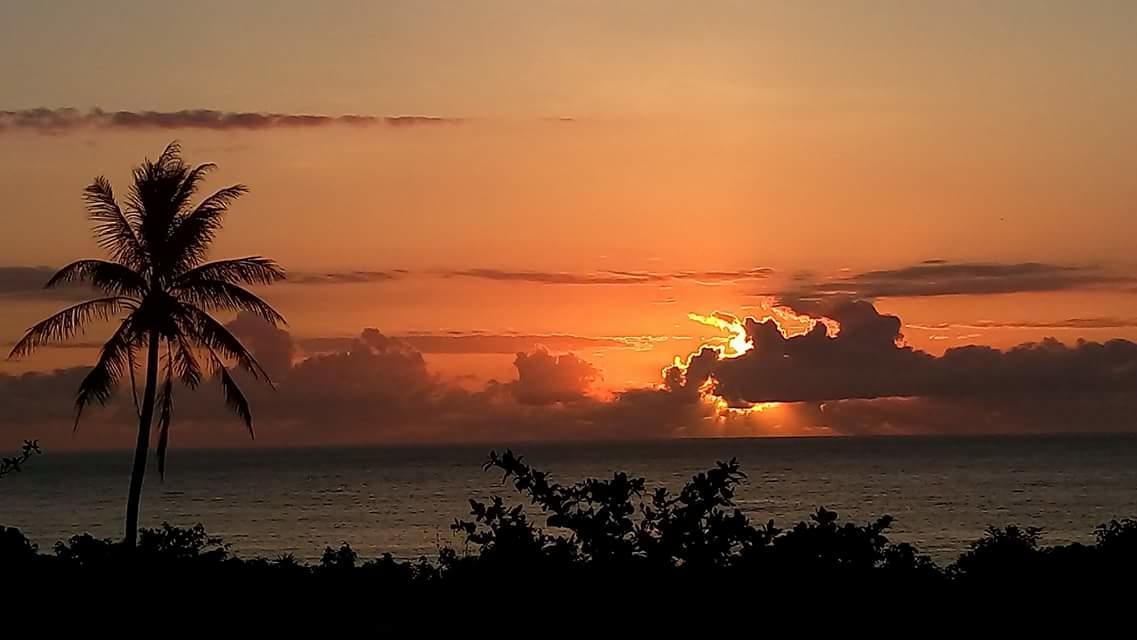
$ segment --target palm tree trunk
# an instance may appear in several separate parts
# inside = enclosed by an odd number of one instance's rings
[[[137,440],[129,489],[126,514],[124,546],[133,549],[137,543],[139,509],[144,475],[146,470],[152,420],[156,395],[159,364],[159,355],[160,337],[157,331],[150,331],[145,385],[141,408]]]

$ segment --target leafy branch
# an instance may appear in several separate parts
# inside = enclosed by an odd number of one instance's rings
[[[14,472],[20,472],[22,467],[32,456],[42,454],[37,440],[28,440],[24,442],[21,452],[15,456],[3,458],[0,462],[0,478]]]

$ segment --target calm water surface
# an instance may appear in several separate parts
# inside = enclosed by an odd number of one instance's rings
[[[751,479],[737,494],[739,507],[761,523],[772,517],[782,527],[799,521],[821,505],[858,520],[891,513],[896,519],[892,539],[912,542],[941,561],[952,558],[988,526],[1014,523],[1044,527],[1046,542],[1090,541],[1094,525],[1115,517],[1137,517],[1137,438],[1128,435],[1024,438],[927,438],[702,440],[637,443],[514,445],[514,449],[562,482],[623,470],[675,488],[717,460],[737,457]],[[468,515],[468,498],[500,494],[518,502],[497,475],[480,470],[489,446],[464,446],[171,452],[166,482],[149,475],[143,503],[142,523],[205,524],[210,532],[222,535],[242,555],[275,556],[284,553],[315,560],[325,546],[348,542],[365,557],[388,551],[399,557],[435,556],[439,545],[462,544],[448,530],[455,517]],[[51,453],[33,460],[25,471],[0,481],[0,524],[19,527],[43,548],[82,530],[110,538],[119,536],[131,455],[125,452]]]

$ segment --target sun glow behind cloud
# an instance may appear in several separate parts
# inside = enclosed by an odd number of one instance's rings
[[[688,319],[703,325],[717,328],[730,335],[723,344],[714,343],[710,345],[720,349],[724,358],[738,357],[753,349],[754,345],[746,327],[747,321],[762,323],[768,321],[773,321],[781,334],[787,338],[807,334],[818,324],[825,325],[827,337],[836,337],[840,331],[840,323],[830,318],[822,316],[816,318],[806,314],[801,314],[786,306],[773,304],[772,299],[765,299],[756,307],[764,312],[761,316],[751,315],[743,319],[726,312],[716,311],[707,316],[692,312],[688,314]]]
[[[718,351],[721,359],[729,359],[741,357],[756,348],[748,324],[773,322],[781,334],[787,338],[804,335],[812,331],[820,324],[824,326],[827,337],[834,338],[841,332],[840,322],[828,317],[815,317],[797,312],[791,308],[776,304],[773,298],[763,298],[754,308],[762,312],[741,318],[730,313],[715,311],[708,315],[689,313],[688,319],[703,325],[719,329],[728,335],[703,342],[695,353],[690,354],[686,360],[676,355],[671,369],[685,378],[692,363],[702,350],[709,347]],[[779,402],[766,402],[743,404],[731,403],[716,393],[716,381],[712,375],[698,389],[700,401],[709,409],[704,419],[733,434],[750,429],[767,434],[789,428],[785,433],[799,435],[810,431],[795,423],[790,404]],[[664,378],[668,379],[668,371],[664,370]]]
[[[717,328],[731,335],[723,348],[723,357],[737,357],[752,349],[753,345],[748,336],[743,323],[736,317],[730,314],[716,311],[710,315],[703,315],[695,313],[689,313],[687,318],[698,323]]]

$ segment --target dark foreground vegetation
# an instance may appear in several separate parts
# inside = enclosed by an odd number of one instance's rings
[[[889,516],[862,525],[840,521],[837,514],[821,507],[809,520],[781,530],[772,521],[756,526],[733,506],[734,489],[746,478],[734,460],[694,476],[677,494],[662,488],[649,492],[644,479],[617,473],[610,479],[559,485],[509,451],[491,455],[485,467],[502,473],[529,504],[508,505],[499,496],[486,503],[471,500],[470,519],[456,521],[452,527],[465,541],[463,549],[443,548],[436,560],[363,559],[349,545],[326,549],[319,564],[307,565],[291,557],[240,559],[201,526],[185,529],[169,526],[141,530],[136,550],[84,534],[56,544],[50,552],[40,551],[16,529],[0,527],[0,575],[6,585],[27,585],[34,594],[82,593],[84,603],[105,602],[79,617],[63,616],[52,624],[93,629],[113,624],[127,603],[139,621],[153,619],[178,630],[247,627],[266,631],[464,629],[477,636],[502,634],[509,625],[532,623],[574,635],[579,624],[597,631],[658,631],[694,625],[746,626],[749,606],[777,601],[808,603],[867,601],[946,603],[950,599],[988,594],[1007,604],[1019,595],[1099,589],[1128,584],[1137,571],[1137,520],[1115,520],[1096,528],[1096,543],[1043,547],[1039,528],[993,527],[948,566],[939,566],[913,546],[888,540]]]

